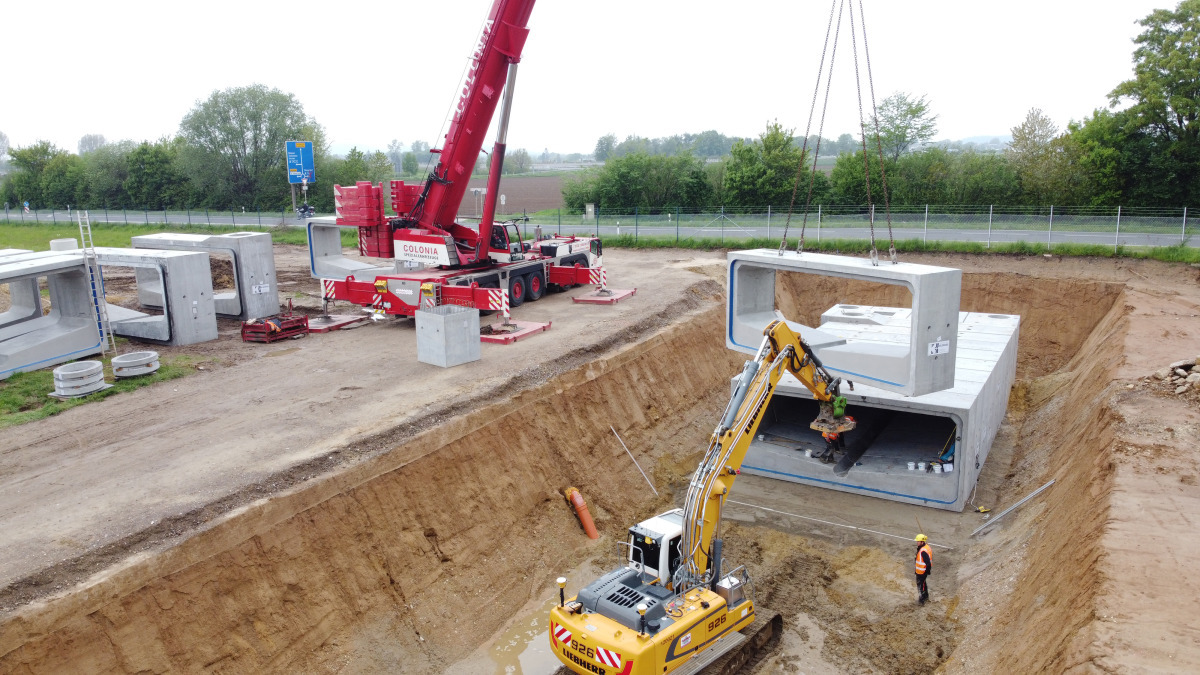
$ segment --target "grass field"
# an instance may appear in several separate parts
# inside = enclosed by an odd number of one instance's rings
[[[0,381],[0,429],[52,416],[71,408],[157,383],[180,378],[195,372],[191,357],[181,356],[160,358],[160,368],[153,374],[114,381],[111,368],[111,356],[103,359],[107,381],[114,387],[83,397],[61,401],[48,396],[54,389],[52,368],[31,372],[17,373],[5,380]]]
[[[307,234],[303,228],[285,227],[258,228],[251,226],[222,226],[165,224],[157,223],[132,225],[113,225],[101,223],[92,225],[93,241],[96,246],[129,247],[132,236],[174,231],[204,234],[219,234],[250,231],[263,231],[271,233],[274,243],[307,245]],[[0,248],[14,248],[38,251],[49,250],[49,240],[61,238],[73,238],[78,240],[79,230],[75,224],[24,224],[11,221],[0,221]],[[343,246],[357,246],[357,231],[346,227],[341,233]]]

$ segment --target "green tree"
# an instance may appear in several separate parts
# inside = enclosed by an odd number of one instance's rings
[[[51,158],[42,171],[40,179],[41,205],[51,208],[65,208],[69,205],[79,205],[81,197],[86,195],[83,178],[84,174],[83,162],[79,156],[62,151]]]
[[[612,154],[617,142],[615,134],[610,133],[603,136],[597,141],[594,152],[595,161],[603,162],[607,160]]]
[[[874,152],[868,153],[870,170],[870,196],[868,192],[864,167],[863,151],[839,155],[829,176],[831,187],[831,198],[832,203],[863,205],[870,203],[883,203],[882,177],[878,154]],[[885,158],[884,168],[889,177],[895,173],[896,164]]]
[[[1174,10],[1157,9],[1138,23],[1145,29],[1134,40],[1134,78],[1120,83],[1108,96],[1113,107],[1128,99],[1131,103],[1124,116],[1126,140],[1150,143],[1169,165],[1154,177],[1166,181],[1164,196],[1166,201],[1181,205],[1196,202],[1200,195],[1200,123],[1200,30],[1200,0],[1182,0]]]
[[[926,142],[935,136],[937,115],[933,115],[925,95],[915,97],[905,92],[896,92],[882,101],[878,107],[878,115],[876,121],[884,155],[894,162],[914,144]],[[868,150],[874,151],[874,129],[868,129]]]
[[[1054,141],[1058,136],[1058,129],[1054,122],[1038,108],[1032,108],[1022,123],[1011,130],[1013,139],[1004,153],[1017,175],[1028,201],[1033,204],[1047,204],[1055,196],[1059,174],[1063,168]]]
[[[125,184],[129,174],[129,155],[137,145],[127,140],[116,143],[107,144],[83,156],[84,168],[85,198],[79,202],[93,208],[135,206],[126,199]]]
[[[381,151],[376,151],[366,158],[367,171],[366,172],[367,179],[374,183],[378,184],[382,182],[389,181],[393,178],[394,174],[392,161],[388,155]]]
[[[126,206],[155,210],[185,206],[189,195],[188,181],[179,168],[179,153],[181,144],[171,139],[164,138],[154,143],[143,142],[129,152],[126,159],[128,171],[123,187],[127,197]]]
[[[419,161],[414,151],[409,151],[404,154],[402,162],[402,174],[406,176],[412,176],[418,173],[420,168]]]
[[[404,145],[395,138],[388,144],[387,155],[392,163],[396,173],[402,172],[403,168]]]
[[[100,134],[86,134],[79,139],[78,144],[78,154],[82,156],[91,152],[105,145],[106,141],[105,137]]]
[[[703,161],[687,152],[673,156],[638,153],[612,158],[601,167],[583,172],[564,181],[563,194],[567,208],[581,212],[585,203],[595,203],[606,209],[641,209],[645,212],[656,212],[681,207],[707,206],[711,201],[712,192]]]
[[[723,189],[727,205],[753,207],[784,206],[790,204],[798,171],[803,165],[806,169],[811,166],[806,160],[804,152],[793,143],[793,130],[784,128],[777,122],[768,123],[766,130],[755,140],[748,143],[740,140],[734,143],[725,171]],[[800,188],[797,192],[797,199],[803,201],[807,193],[807,170],[801,177]],[[814,202],[818,200],[818,195],[814,195]]]
[[[198,193],[205,195],[207,203],[224,207],[236,206],[270,208],[281,208],[290,201],[286,172],[284,143],[288,140],[303,139],[313,141],[315,154],[324,154],[325,146],[323,131],[312,118],[308,116],[294,95],[257,84],[251,86],[214,91],[206,101],[200,102],[181,120],[180,135],[185,142],[181,160]]]
[[[528,152],[522,148],[506,154],[502,170],[502,174],[518,174],[527,172],[533,163]]]
[[[15,170],[6,176],[4,186],[4,200],[18,204],[24,201],[29,201],[32,208],[45,208],[50,206],[44,191],[43,176],[53,160],[69,153],[44,140],[29,146],[10,150],[11,163]],[[65,164],[60,161],[55,167],[51,186],[55,191],[55,197],[62,196],[56,178],[65,170]]]

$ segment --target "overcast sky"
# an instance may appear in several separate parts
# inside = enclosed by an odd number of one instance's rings
[[[342,3],[207,0],[201,3],[67,1],[11,2],[3,9],[5,71],[0,127],[15,147],[45,139],[73,152],[81,135],[97,132],[110,140],[151,140],[175,134],[182,116],[214,90],[259,83],[293,93],[326,131],[333,150],[384,149],[390,140],[439,142],[446,117],[491,0],[364,0]],[[516,89],[508,146],[532,152],[590,152],[604,133],[653,137],[715,129],[730,136],[757,136],[772,118],[804,134],[831,0],[541,0],[534,8]],[[1140,32],[1135,22],[1156,8],[1176,6],[1166,0],[1010,0],[1006,2],[863,0],[877,99],[899,90],[927,96],[936,114],[939,140],[1008,134],[1032,106],[1041,108],[1061,126],[1107,104],[1106,93],[1132,74],[1132,38]],[[844,16],[824,136],[855,131],[858,117],[848,27]]]

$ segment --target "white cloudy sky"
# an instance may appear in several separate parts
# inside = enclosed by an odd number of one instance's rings
[[[108,139],[151,139],[174,134],[184,113],[216,89],[260,83],[293,93],[326,130],[333,149],[383,149],[390,140],[437,142],[465,64],[492,0],[361,0],[357,2],[284,2],[209,0],[198,3],[65,0],[58,2],[12,2],[5,7],[0,128],[17,147],[43,138],[74,152],[81,135],[98,132]],[[831,0],[541,0],[534,8],[517,87],[508,145],[533,151],[590,152],[601,134],[656,136],[715,129],[728,135],[756,136],[771,118],[804,133]],[[1173,0],[1010,0],[1002,3],[965,0],[864,0],[877,97],[901,90],[928,96],[938,117],[939,139],[1008,134],[1031,107],[1041,107],[1061,126],[1107,104],[1106,93],[1130,75],[1135,21],[1158,7],[1174,7]],[[849,38],[843,29],[825,136],[854,130],[857,112]]]

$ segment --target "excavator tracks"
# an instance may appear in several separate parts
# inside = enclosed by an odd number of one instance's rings
[[[772,651],[780,639],[783,627],[781,614],[774,612],[760,610],[755,622],[738,633],[741,640],[736,640],[728,649],[714,660],[695,660],[672,672],[672,675],[734,675],[738,673],[747,672]]]

